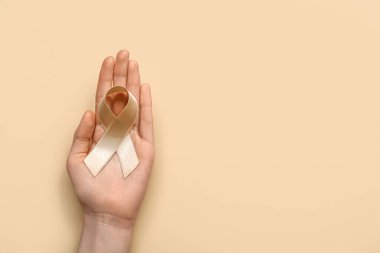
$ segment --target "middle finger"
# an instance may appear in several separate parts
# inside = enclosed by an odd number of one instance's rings
[[[114,68],[113,85],[114,86],[118,85],[121,86],[126,87],[127,81],[128,72],[129,52],[126,50],[122,50],[118,52],[116,56],[116,60]]]

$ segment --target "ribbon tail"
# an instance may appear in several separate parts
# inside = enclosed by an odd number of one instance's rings
[[[123,141],[117,150],[117,154],[120,162],[124,178],[126,178],[137,166],[139,162],[139,160],[130,134],[128,134],[124,139]]]

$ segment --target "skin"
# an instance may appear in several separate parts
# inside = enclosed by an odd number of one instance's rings
[[[129,51],[122,50],[117,53],[116,58],[110,56],[104,59],[99,75],[95,101],[96,108],[94,113],[89,110],[85,112],[74,134],[72,146],[67,159],[66,167],[76,194],[84,209],[84,222],[78,252],[83,253],[90,252],[94,253],[107,252],[128,252],[130,247],[133,229],[147,186],[154,161],[154,137],[151,93],[149,84],[141,84],[138,63],[134,60],[129,60]],[[139,114],[130,132],[138,156],[140,161],[138,166],[127,178],[123,178],[120,162],[115,154],[95,178],[84,164],[83,160],[101,138],[105,131],[99,119],[98,112],[98,103],[112,85],[120,85],[125,87],[138,99],[139,109]],[[127,101],[127,94],[119,93],[106,98],[115,114],[119,113],[124,107]]]

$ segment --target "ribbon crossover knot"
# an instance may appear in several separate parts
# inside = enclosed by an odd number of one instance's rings
[[[106,131],[104,135],[89,153],[83,161],[95,177],[108,162],[116,152],[120,162],[124,178],[126,177],[135,169],[139,162],[132,139],[129,133],[133,125],[133,123],[138,113],[138,104],[136,99],[124,86],[114,86],[108,90],[104,97],[101,100],[98,107],[99,118]],[[109,95],[118,92],[126,92],[128,100],[126,105],[122,111],[117,115],[114,114],[106,101],[106,97]]]

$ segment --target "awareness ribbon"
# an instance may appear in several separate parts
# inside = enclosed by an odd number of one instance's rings
[[[106,131],[104,135],[89,153],[84,160],[84,162],[94,176],[96,176],[112,157],[115,152],[116,152],[120,162],[124,178],[125,178],[135,169],[139,162],[133,142],[129,133],[133,125],[133,123],[138,113],[138,104],[136,98],[125,87],[117,85],[110,88],[100,102],[98,108],[99,118]],[[106,97],[109,95],[118,92],[126,92],[128,97],[127,103],[121,112],[117,115],[114,114],[106,101]]]

